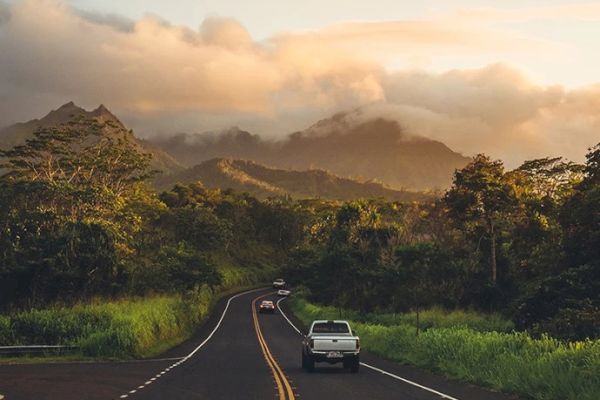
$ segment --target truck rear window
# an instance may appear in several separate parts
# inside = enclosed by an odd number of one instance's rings
[[[349,329],[347,324],[341,323],[315,323],[311,332],[316,333],[349,333]]]

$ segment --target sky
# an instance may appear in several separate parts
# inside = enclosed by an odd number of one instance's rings
[[[37,117],[71,100],[90,109],[103,102],[141,136],[163,135],[224,129],[234,125],[270,137],[281,137],[340,111],[362,108],[369,111],[364,114],[397,119],[408,133],[439,139],[455,150],[467,155],[485,152],[514,166],[526,159],[559,154],[582,162],[587,148],[600,141],[600,2],[511,0],[495,1],[455,0],[405,1],[393,0],[347,1],[337,0],[303,1],[163,0],[0,0],[0,126]]]

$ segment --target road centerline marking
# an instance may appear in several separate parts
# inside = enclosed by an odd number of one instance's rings
[[[283,370],[275,359],[270,350],[262,333],[256,309],[256,303],[258,300],[271,294],[271,293],[259,296],[251,302],[253,320],[257,337],[267,363],[270,368],[275,379],[280,400],[295,400],[295,395],[286,375]]]

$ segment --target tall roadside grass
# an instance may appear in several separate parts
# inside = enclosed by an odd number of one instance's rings
[[[460,320],[458,326],[451,327],[452,316],[446,322],[436,318],[438,325],[430,327],[416,336],[414,327],[400,318],[392,323],[388,320],[374,322],[352,320],[353,328],[359,332],[364,349],[392,360],[415,365],[445,374],[458,379],[483,385],[499,390],[516,393],[537,400],[600,400],[600,341],[587,341],[566,343],[547,337],[535,339],[522,332],[499,332],[479,329],[482,322],[476,322],[474,328],[469,327],[469,322]],[[290,305],[296,316],[306,324],[315,319],[328,319],[341,317],[338,310],[309,303],[301,299],[294,299]]]
[[[223,282],[221,286],[214,289],[204,286],[193,293],[185,295],[167,295],[109,301],[97,300],[68,307],[55,306],[45,309],[20,312],[7,316],[0,316],[0,345],[69,345],[78,346],[82,355],[93,357],[120,358],[135,358],[153,356],[189,338],[197,327],[209,314],[216,301],[222,294],[240,288],[249,287],[265,281],[270,272],[266,271],[245,270],[228,267],[222,270]]]
[[[456,310],[448,311],[437,306],[429,309],[421,311],[419,317],[419,326],[420,330],[435,328],[463,327],[482,332],[490,331],[503,332],[511,332],[515,329],[513,322],[496,313],[484,314],[478,312],[465,310]],[[326,306],[312,304],[296,296],[293,301],[295,305],[295,311],[310,319],[322,318],[331,319],[347,319],[355,321],[387,326],[396,325],[405,325],[415,327],[416,318],[414,313],[391,314],[383,313],[375,313],[361,314],[355,311]]]

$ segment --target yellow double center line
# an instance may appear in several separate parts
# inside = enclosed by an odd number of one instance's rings
[[[295,400],[295,396],[289,382],[282,369],[272,355],[262,334],[258,318],[257,311],[256,302],[260,299],[269,295],[268,293],[255,298],[252,302],[252,312],[256,334],[264,356],[273,374],[277,387],[279,398],[279,400]]]

